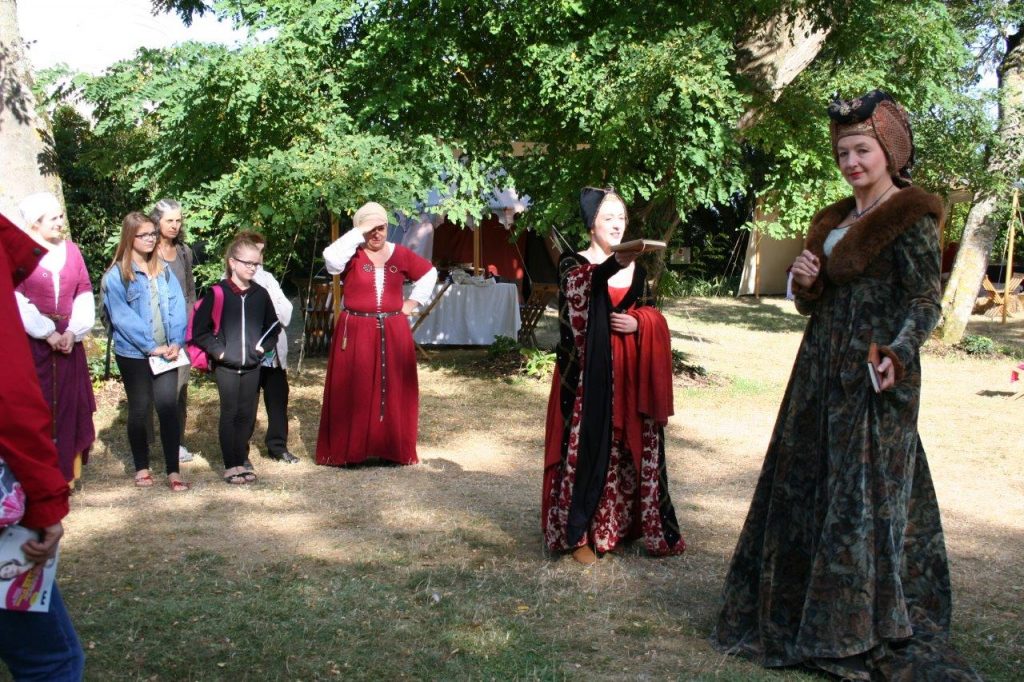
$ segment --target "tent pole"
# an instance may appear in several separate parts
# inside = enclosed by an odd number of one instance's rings
[[[311,310],[311,294],[314,274],[313,271],[318,243],[319,233],[318,229],[314,235],[313,256],[310,261],[310,266],[308,274],[306,294],[303,300],[303,330],[300,343],[299,358],[296,371],[297,374],[301,374],[303,362],[305,355],[308,332],[309,318]]]
[[[755,298],[760,298],[761,267],[760,266],[760,253],[761,237],[760,232],[755,230],[752,235],[755,240],[754,269],[754,294]]]
[[[341,306],[340,275],[332,275],[332,287],[333,321],[336,326],[340,314]],[[331,213],[331,243],[333,244],[339,237],[339,220],[337,215]]]
[[[756,299],[760,298],[761,269],[760,264],[760,252],[761,238],[760,231],[755,227],[751,232],[751,237],[754,241],[754,279],[753,294]],[[763,196],[757,196],[754,209],[755,215],[755,221],[759,221],[763,219]]]
[[[480,274],[482,270],[482,266],[481,262],[482,258],[481,251],[481,235],[482,223],[477,225],[473,232],[474,237],[473,244],[473,275],[476,276]]]

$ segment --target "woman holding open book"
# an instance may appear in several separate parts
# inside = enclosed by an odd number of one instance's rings
[[[211,290],[204,295],[194,315],[192,341],[206,352],[211,360],[220,401],[219,438],[225,469],[223,478],[226,483],[238,485],[256,482],[256,474],[246,466],[250,438],[254,429],[259,392],[261,364],[268,350],[275,349],[280,327],[269,293],[253,280],[261,261],[260,248],[249,239],[238,236],[226,250],[226,278],[214,285],[220,290],[219,294]],[[222,301],[219,320],[214,319],[215,300],[219,297]]]
[[[147,215],[131,211],[123,220],[120,240],[111,266],[102,278],[104,300],[111,326],[113,349],[125,389],[128,405],[127,433],[136,472],[134,482],[137,487],[148,488],[155,484],[149,468],[149,444],[147,425],[154,404],[158,420],[169,488],[175,492],[183,492],[189,489],[179,472],[180,427],[177,403],[177,371],[154,372],[154,364],[177,362],[183,351],[187,319],[184,295],[177,280],[162,264],[155,249],[158,238],[157,227]]]
[[[810,316],[747,517],[724,586],[724,604],[712,641],[720,650],[746,655],[769,667],[807,665],[850,679],[976,679],[972,671],[947,644],[951,610],[950,576],[936,497],[917,427],[921,380],[919,350],[938,320],[940,310],[939,239],[942,200],[909,184],[914,150],[907,113],[888,94],[876,90],[856,100],[834,102],[829,109],[833,155],[854,196],[822,209],[813,219],[805,248],[792,265],[797,310]]]
[[[552,551],[569,551],[582,564],[595,563],[598,554],[614,550],[619,544],[642,536],[651,555],[679,554],[685,549],[668,491],[664,446],[664,427],[673,411],[670,337],[665,319],[650,303],[645,270],[634,262],[642,249],[614,252],[623,239],[627,223],[625,203],[612,189],[584,188],[580,200],[584,222],[591,235],[587,250],[563,254],[560,260],[559,316],[561,332],[548,410],[545,444],[545,470],[542,501],[542,527],[547,547]]]

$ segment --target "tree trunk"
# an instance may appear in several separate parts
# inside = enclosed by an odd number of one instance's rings
[[[744,113],[737,125],[742,132],[757,121],[760,103],[777,101],[783,91],[816,57],[823,47],[831,29],[816,27],[813,20],[804,12],[797,12],[791,16],[784,14],[776,15],[767,20],[753,23],[736,44],[738,74],[746,79],[750,87],[757,97],[753,106]]]
[[[634,206],[632,222],[640,225],[639,237],[657,239],[669,244],[681,221],[674,199],[668,198],[659,200],[651,200],[640,206]],[[667,251],[657,251],[649,256],[645,256],[644,266],[647,270],[647,277],[655,298],[661,296],[659,292],[662,275],[666,268]]]
[[[1003,226],[993,218],[999,201],[1007,198],[1010,182],[1017,180],[1024,157],[1024,63],[1024,51],[1021,40],[1024,35],[1023,29],[1007,38],[1007,50],[999,71],[1000,108],[999,113],[998,149],[990,152],[988,170],[992,175],[1007,180],[1005,185],[978,193],[968,215],[961,243],[942,302],[942,317],[937,333],[944,344],[956,344],[962,339],[988,264],[989,254]]]
[[[32,78],[23,42],[18,31],[16,0],[0,0],[0,160],[0,211],[20,225],[21,217],[16,205],[26,196],[39,191],[51,191],[63,202],[62,188],[56,169],[51,130],[48,120],[37,113],[37,105],[32,89]]]

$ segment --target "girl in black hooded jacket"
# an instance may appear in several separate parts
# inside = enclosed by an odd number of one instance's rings
[[[220,400],[219,439],[225,466],[224,481],[231,484],[255,483],[256,475],[247,465],[249,441],[253,432],[259,392],[260,367],[268,349],[273,353],[279,332],[279,323],[270,297],[266,290],[251,280],[262,259],[257,245],[247,239],[236,238],[226,251],[226,278],[213,286],[220,288],[223,295],[223,306],[218,332],[214,334],[213,315],[214,295],[211,290],[201,301],[193,321],[193,342],[210,355]]]

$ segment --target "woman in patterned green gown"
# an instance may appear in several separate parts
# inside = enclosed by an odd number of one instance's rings
[[[797,309],[810,318],[792,371],[751,506],[729,569],[712,644],[719,650],[747,656],[768,667],[806,665],[850,679],[977,679],[948,643],[951,608],[950,578],[937,500],[917,427],[921,380],[919,352],[940,314],[939,226],[943,209],[941,199],[909,184],[914,142],[905,110],[888,95],[877,90],[853,101],[833,103],[830,109],[833,155],[854,196],[822,209],[812,221],[805,248],[792,266]],[[871,343],[880,348],[880,392],[875,392],[866,367]]]

